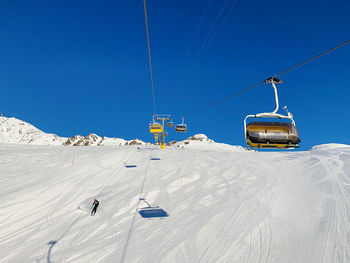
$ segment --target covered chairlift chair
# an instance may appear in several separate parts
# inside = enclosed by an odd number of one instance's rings
[[[171,119],[167,124],[167,127],[171,127],[169,128],[174,127],[174,124]]]
[[[175,127],[175,131],[178,132],[186,132],[187,130],[187,126],[184,122],[184,118],[182,115],[182,122],[181,124],[177,124]]]
[[[299,147],[300,140],[298,132],[296,128],[295,123],[293,116],[287,109],[285,105],[284,109],[287,111],[287,115],[278,114],[277,112],[279,107],[277,89],[274,83],[283,83],[275,77],[266,80],[267,83],[271,83],[274,89],[276,103],[276,107],[274,111],[270,113],[259,113],[254,115],[250,115],[246,116],[244,120],[245,138],[247,145],[253,148],[287,148],[291,149]],[[262,122],[258,121],[250,122],[247,126],[246,121],[249,118],[269,118],[288,119],[293,123],[279,122]]]
[[[155,122],[154,118],[151,123],[150,122],[149,127],[150,133],[155,134],[159,134],[163,132],[163,127],[160,123],[156,122]]]

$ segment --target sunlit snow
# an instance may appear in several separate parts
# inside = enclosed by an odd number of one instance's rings
[[[208,262],[350,262],[350,146],[335,144],[317,146],[309,151],[299,152],[261,152],[247,151],[242,148],[224,145],[197,140],[180,147],[172,146],[162,150],[155,146],[133,146],[77,147],[21,145],[0,144],[0,196],[2,200],[0,212],[0,262]],[[144,198],[150,204],[164,210],[169,217],[148,219],[141,217],[136,209],[148,206],[138,198]],[[99,198],[100,204],[95,217],[90,216],[89,211],[94,198]],[[128,169],[124,164],[138,164]]]

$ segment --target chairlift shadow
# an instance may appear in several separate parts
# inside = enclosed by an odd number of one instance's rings
[[[125,168],[135,168],[138,166],[135,164],[127,164],[125,161],[123,164]]]
[[[49,248],[47,256],[47,263],[52,263],[51,258],[51,251],[54,245],[57,244],[58,241],[51,241],[47,243],[50,247]]]
[[[138,207],[137,212],[144,218],[150,218],[148,219],[155,218],[160,218],[169,217],[169,214],[164,210],[158,206],[153,206],[149,203],[143,198],[138,199],[141,201],[143,201],[148,205],[147,207],[139,208]]]
[[[130,165],[124,164],[125,168],[136,168],[137,166],[138,165],[132,164]]]
[[[47,243],[48,246],[49,244],[49,247],[47,255],[47,263],[54,263],[51,260],[51,252],[54,246],[67,234],[70,230],[79,220],[81,215],[80,214],[62,234],[57,240],[52,240]]]

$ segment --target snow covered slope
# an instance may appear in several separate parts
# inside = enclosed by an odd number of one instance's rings
[[[149,262],[277,262],[312,262],[350,262],[350,146],[336,144],[319,146],[304,152],[287,152],[219,151],[215,148],[202,150],[176,147],[169,147],[164,150],[150,146],[143,146],[137,151],[137,146],[105,147],[60,147],[2,144],[0,148],[0,199],[0,262],[119,262],[124,263]],[[140,197],[166,211],[170,216],[162,219],[147,219],[140,216],[135,209],[146,206]],[[101,201],[95,217],[89,216],[89,209],[95,196]],[[131,169],[124,164],[138,164]]]
[[[182,148],[190,149],[195,150],[223,151],[244,151],[249,150],[251,149],[240,147],[242,146],[236,146],[223,143],[218,143],[210,139],[204,134],[196,134],[183,141],[177,142],[171,145],[173,145]]]
[[[61,145],[68,139],[63,137],[59,137],[54,134],[49,134],[45,133],[26,122],[14,118],[0,117],[0,143],[17,144],[22,144],[45,145]]]
[[[11,144],[20,144],[43,145],[47,145],[56,146],[60,145],[71,146],[106,146],[135,145],[145,145],[146,143],[138,139],[130,140],[129,141],[119,138],[115,138],[101,137],[95,134],[90,134],[86,136],[78,135],[73,136],[69,138],[59,137],[54,134],[48,134],[38,129],[32,125],[28,123],[15,118],[14,117],[10,118],[0,116],[0,143]]]

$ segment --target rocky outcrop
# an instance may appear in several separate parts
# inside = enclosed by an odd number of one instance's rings
[[[214,141],[210,139],[204,134],[196,134],[191,137],[187,138],[187,140],[198,141],[214,142]]]
[[[124,144],[127,145],[139,145],[146,144],[144,142],[138,139],[136,139],[128,141]]]

